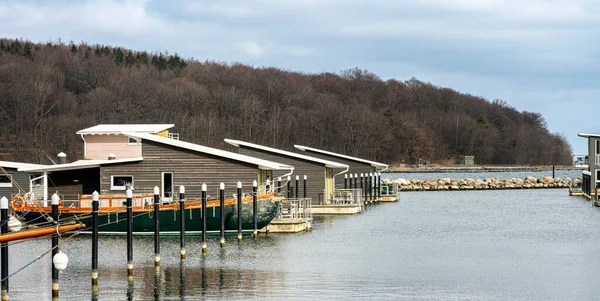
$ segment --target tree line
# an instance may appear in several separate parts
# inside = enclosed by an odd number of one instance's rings
[[[182,140],[223,149],[233,150],[223,142],[224,138],[238,139],[294,151],[293,144],[300,144],[389,163],[415,163],[420,162],[451,163],[460,155],[473,155],[478,164],[571,164],[571,149],[565,138],[548,130],[546,122],[539,113],[519,111],[502,100],[489,100],[417,80],[383,80],[371,72],[357,68],[335,73],[310,74],[287,71],[272,67],[255,67],[242,64],[185,59],[176,54],[135,51],[119,47],[58,42],[34,43],[23,40],[0,39],[0,113],[5,121],[0,136],[0,160],[46,163],[60,151],[66,152],[72,159],[83,157],[83,143],[75,131],[101,123],[174,123]]]

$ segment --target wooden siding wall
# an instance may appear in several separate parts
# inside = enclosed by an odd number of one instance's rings
[[[294,166],[294,172],[291,176],[291,186],[295,188],[295,176],[298,175],[300,179],[299,184],[299,196],[302,197],[303,193],[303,176],[307,174],[307,197],[312,199],[312,204],[319,204],[319,196],[322,201],[324,197],[323,195],[325,187],[325,166],[320,163],[311,162],[287,156],[277,154],[270,152],[250,148],[243,146],[239,146],[239,153],[250,156],[284,164]],[[276,170],[273,173],[274,181],[274,185],[277,185],[277,178],[289,172]],[[285,183],[287,179],[282,179],[282,193],[287,197],[287,192]]]
[[[80,194],[91,195],[95,190],[100,191],[100,185],[99,168],[90,168],[88,169],[83,169],[67,171],[60,171],[54,172],[48,175],[48,198],[51,198],[52,194],[58,193],[62,200],[77,200]]]
[[[12,176],[13,180],[17,182],[25,192],[29,192],[29,173],[19,172],[18,173],[17,169],[5,168],[8,174]],[[5,196],[10,200],[13,196],[19,193],[19,190],[13,184],[12,187],[0,187],[0,197]]]
[[[161,188],[161,172],[173,172],[174,191],[178,196],[180,184],[186,187],[186,198],[190,200],[201,198],[201,185],[206,182],[208,195],[214,199],[218,198],[219,184],[224,181],[226,198],[237,192],[237,182],[241,180],[244,193],[250,193],[252,189],[252,181],[258,178],[258,167],[254,165],[174,147],[150,141],[143,141],[142,147],[143,161],[136,163],[117,164],[102,166],[101,175],[101,194],[125,194],[122,190],[111,191],[111,175],[134,175],[134,194],[140,194],[153,193],[154,186]]]
[[[347,173],[348,175],[353,174],[358,174],[360,178],[360,173],[367,173],[376,171],[369,163],[364,163],[333,156],[307,150],[303,153],[309,156],[331,161],[339,163],[348,165],[349,169]],[[336,188],[344,188],[344,174],[340,174],[335,177],[335,184]]]
[[[588,169],[591,173],[591,187],[593,192],[597,184],[595,184],[598,179],[597,180],[596,174],[598,169],[600,169],[600,163],[596,159],[596,144],[599,139],[600,141],[600,138],[597,138],[592,137],[588,138],[588,165],[589,169]]]
[[[85,159],[98,159],[103,160],[108,159],[108,156],[111,152],[114,153],[117,159],[142,157],[142,147],[140,142],[136,145],[128,145],[128,137],[123,135],[84,135],[86,152]]]

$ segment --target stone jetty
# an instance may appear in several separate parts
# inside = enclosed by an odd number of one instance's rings
[[[472,178],[460,179],[442,178],[435,180],[417,180],[415,179],[409,180],[401,178],[397,179],[383,179],[383,183],[397,183],[399,191],[429,191],[464,190],[487,190],[510,189],[525,189],[558,188],[569,188],[573,184],[582,182],[581,178],[572,179],[570,178],[553,178],[549,176],[539,179],[529,176],[524,179],[517,178],[505,179],[490,178],[484,179],[470,179]]]

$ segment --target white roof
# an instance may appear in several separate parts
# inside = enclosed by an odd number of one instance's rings
[[[212,155],[256,165],[261,169],[276,170],[290,170],[294,167],[287,165],[252,157],[218,149],[204,146],[183,141],[162,137],[156,135],[139,133],[124,132],[121,134],[134,138],[138,138],[144,140],[148,140],[152,141],[177,147]]]
[[[583,133],[579,133],[578,136],[586,138],[600,138],[600,134],[595,134]]]
[[[77,134],[120,134],[121,132],[125,132],[148,133],[155,134],[174,127],[174,124],[100,124],[95,126],[84,129],[77,132]]]
[[[101,165],[122,163],[131,162],[136,162],[141,161],[144,159],[140,157],[136,158],[127,158],[111,160],[81,160],[70,163],[65,164],[47,165],[38,165],[34,167],[24,168],[19,168],[18,171],[31,172],[47,172],[58,171],[71,170],[91,168],[100,167]]]
[[[16,169],[25,168],[32,168],[41,166],[45,166],[41,164],[24,163],[18,162],[0,161],[0,166],[4,167],[5,168],[12,168]]]
[[[310,151],[320,153],[345,159],[364,163],[371,164],[371,166],[378,167],[386,168],[389,166],[386,164],[359,158],[345,155],[314,148],[309,147],[300,145],[294,145],[294,147],[299,149],[303,151]]]
[[[335,162],[318,158],[312,157],[305,155],[287,151],[273,148],[264,146],[242,141],[230,139],[225,139],[225,143],[226,142],[233,145],[238,147],[241,145],[270,152],[287,156],[305,160],[319,163],[323,164],[327,167],[334,168],[348,168],[348,165]]]

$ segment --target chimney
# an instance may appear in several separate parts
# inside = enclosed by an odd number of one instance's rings
[[[109,152],[108,159],[109,160],[115,160],[116,158],[115,154],[111,152],[110,154]]]
[[[66,164],[67,162],[67,155],[63,152],[61,152],[57,155],[58,159],[58,164]]]

